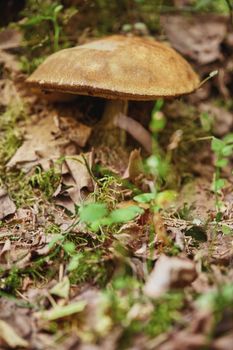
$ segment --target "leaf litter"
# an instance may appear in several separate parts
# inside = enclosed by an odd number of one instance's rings
[[[28,104],[29,119],[19,125],[23,135],[22,144],[4,167],[8,178],[3,174],[0,201],[0,321],[0,346],[4,348],[89,349],[187,349],[205,347],[213,349],[228,349],[232,343],[232,298],[231,287],[233,278],[232,265],[232,220],[229,191],[223,192],[221,199],[224,203],[223,221],[214,221],[216,213],[215,199],[211,189],[213,158],[208,147],[202,152],[188,148],[189,155],[182,153],[185,176],[181,173],[176,178],[179,195],[175,201],[153,213],[153,206],[158,205],[152,196],[145,196],[141,203],[135,200],[143,194],[154,192],[154,183],[144,164],[147,155],[141,149],[121,150],[93,149],[91,145],[92,126],[86,123],[81,112],[76,117],[60,111],[59,107],[50,105],[31,95],[19,80],[18,62],[15,56],[3,50],[9,48],[0,36],[0,59],[6,70],[11,72],[11,79],[1,80],[2,91],[1,104],[6,109],[14,97]],[[164,25],[171,44],[201,65],[201,70],[209,69],[208,65],[224,59],[221,45],[227,35],[225,20],[213,18],[205,26],[205,33],[190,19],[176,16]],[[220,137],[232,130],[230,112],[211,101],[211,90],[214,83],[201,97],[194,97],[195,111],[184,110],[181,102],[170,103],[166,112],[172,122],[161,137],[162,145],[165,139],[165,147],[176,162],[180,151],[186,142],[185,119],[189,122],[188,129],[194,131],[197,118],[187,119],[187,114],[212,113],[214,135]],[[34,200],[31,205],[17,205],[11,191],[11,173],[23,171],[27,185],[32,184]],[[44,181],[52,168],[54,174],[60,173],[48,198],[43,195]],[[101,212],[96,206],[94,212],[83,214],[82,209],[91,204],[99,197],[106,210]],[[137,138],[147,151],[151,151],[151,139],[148,131]],[[8,44],[12,48],[18,47],[20,39],[17,33],[4,33],[10,36]],[[119,120],[126,129],[130,128],[131,118]],[[94,226],[90,226],[90,218],[97,217]],[[196,46],[201,35],[203,46]],[[125,219],[125,214],[130,215],[131,221]],[[188,31],[190,35],[183,34],[183,28]],[[183,123],[175,124],[180,117]],[[224,91],[218,86],[220,95]],[[213,23],[218,24],[218,32]],[[229,90],[229,84],[224,82]]]

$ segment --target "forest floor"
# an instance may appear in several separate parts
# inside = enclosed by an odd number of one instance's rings
[[[165,102],[129,102],[129,115],[152,131],[154,147],[151,155],[128,135],[126,147],[109,150],[107,146],[94,146],[92,131],[101,116],[104,100],[81,96],[70,104],[52,104],[35,95],[25,84],[26,75],[21,68],[19,53],[22,38],[17,30],[8,29],[0,34],[1,97],[0,102],[0,349],[70,349],[91,350],[194,349],[231,350],[233,342],[233,179],[232,175],[233,125],[232,85],[233,81],[233,34],[229,27],[228,18],[216,15],[197,16],[195,21],[179,15],[161,17],[163,36],[190,61],[202,78],[217,69],[219,74],[209,80],[196,92],[184,98]],[[88,35],[81,40],[89,41]]]

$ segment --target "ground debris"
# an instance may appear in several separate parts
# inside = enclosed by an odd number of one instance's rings
[[[16,210],[16,207],[14,203],[9,196],[7,192],[4,188],[0,188],[0,221],[9,215],[14,214]]]
[[[46,117],[40,120],[33,125],[27,126],[25,132],[25,140],[20,148],[16,152],[15,154],[7,164],[8,168],[14,168],[23,169],[24,171],[28,171],[37,165],[41,165],[44,170],[48,170],[51,166],[51,162],[55,161],[62,156],[75,154],[79,151],[79,147],[85,145],[90,135],[91,129],[88,127],[76,121],[71,121],[73,122],[64,124],[64,120],[60,120],[55,110]],[[71,134],[69,131],[69,127],[71,128]]]
[[[199,110],[202,112],[208,113],[211,118],[212,116],[213,120],[213,131],[216,136],[219,137],[225,136],[226,134],[230,132],[233,126],[233,122],[232,113],[224,108],[218,107],[213,104],[204,102],[206,103],[200,103],[199,106]]]
[[[28,343],[28,342],[19,336],[11,326],[4,321],[2,320],[0,320],[0,344],[2,339],[6,344],[12,348],[20,347],[27,348],[29,344]]]
[[[191,260],[174,257],[167,257],[163,254],[156,263],[153,270],[149,276],[144,288],[144,293],[148,296],[152,298],[157,298],[159,297],[172,288],[185,287],[183,286],[189,285],[193,282],[197,275],[195,268],[195,264]]]
[[[0,50],[7,50],[17,48],[20,46],[22,39],[22,34],[17,30],[8,28],[6,29],[1,31],[0,34]]]
[[[55,202],[59,205],[63,207],[72,212],[76,211],[75,210],[75,205],[78,205],[82,203],[90,192],[92,192],[94,188],[94,180],[92,175],[91,170],[93,163],[93,152],[88,153],[79,155],[75,155],[71,157],[67,157],[64,162],[62,166],[62,179],[60,184],[54,194]]]
[[[140,150],[136,149],[132,151],[131,152],[129,158],[128,164],[126,169],[123,175],[123,179],[128,179],[132,181],[133,182],[137,182],[137,180],[139,180],[142,174],[143,170],[143,164]]]
[[[220,194],[222,221],[216,222],[216,197],[211,189],[214,171],[214,155],[211,149],[211,136],[222,137],[232,132],[232,102],[230,98],[232,90],[233,38],[226,17],[209,14],[179,14],[184,6],[190,8],[191,0],[176,0],[168,2],[176,4],[176,15],[162,15],[162,39],[166,34],[171,44],[190,59],[201,78],[205,78],[211,71],[218,70],[219,74],[205,83],[195,94],[171,102],[165,100],[161,110],[166,124],[164,129],[153,134],[154,147],[152,153],[156,170],[150,170],[146,159],[151,151],[152,138],[148,130],[154,101],[129,102],[129,117],[120,115],[116,125],[130,132],[123,147],[111,148],[103,145],[92,148],[91,132],[103,114],[105,101],[91,96],[79,96],[68,103],[42,99],[48,96],[47,91],[38,97],[25,84],[26,76],[20,70],[19,55],[27,55],[27,41],[21,46],[21,36],[17,30],[8,29],[0,32],[1,95],[0,100],[3,122],[2,139],[16,131],[20,147],[6,166],[1,164],[0,208],[0,349],[17,348],[56,350],[181,350],[207,348],[215,350],[230,350],[232,346],[232,290],[223,287],[232,285],[233,233],[232,158],[220,173],[229,183]],[[94,200],[110,212],[135,205],[144,210],[143,214],[128,222],[102,225],[103,219],[98,227],[80,219],[80,207],[92,205]],[[158,206],[156,200],[160,193],[172,189],[179,195],[170,207]],[[100,28],[88,28],[77,36],[70,26],[74,42],[88,42],[91,36],[102,35]],[[8,123],[6,113],[13,103],[19,101],[23,106],[22,119]],[[32,68],[42,56],[37,51],[46,55],[43,45],[30,51]],[[155,196],[141,204],[133,199],[143,193]],[[18,203],[15,187],[21,192],[32,200]],[[59,24],[68,3],[77,5],[77,0],[62,1],[63,8],[59,14]],[[159,171],[163,169],[163,159],[169,162],[168,176],[161,177]],[[78,17],[85,8],[85,22],[88,17],[89,5],[80,3]],[[204,309],[198,301],[203,297],[209,308]],[[14,183],[14,175],[23,174],[15,179],[20,182],[18,188]],[[43,185],[46,181],[51,185],[49,193]],[[137,150],[135,139],[143,146]],[[20,207],[16,210],[11,196]],[[144,23],[136,23],[135,27],[141,28]],[[90,216],[99,214],[97,205],[96,213],[90,212]],[[209,117],[205,126],[203,115]],[[145,6],[142,0],[137,6]]]
[[[194,16],[192,13],[192,16],[171,15],[162,17],[162,24],[171,43],[175,48],[183,54],[195,60],[200,64],[206,64],[222,58],[222,54],[220,49],[220,45],[224,39],[227,31],[227,17],[210,15],[200,15]]]

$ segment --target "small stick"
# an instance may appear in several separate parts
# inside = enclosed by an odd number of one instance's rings
[[[118,115],[114,120],[114,125],[126,131],[135,139],[141,144],[148,153],[152,153],[152,137],[149,131],[146,130],[142,125],[132,118],[129,117],[123,114],[118,114]]]

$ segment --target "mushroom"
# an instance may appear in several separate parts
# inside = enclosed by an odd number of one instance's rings
[[[67,94],[76,95],[90,95],[107,99],[104,114],[97,131],[104,130],[104,140],[109,146],[119,142],[121,133],[117,127],[116,118],[120,115],[127,113],[128,100],[153,100],[159,98],[170,98],[190,93],[199,87],[200,80],[187,61],[174,50],[166,45],[151,39],[139,37],[130,37],[115,35],[74,47],[62,50],[51,55],[39,66],[27,80],[28,84],[43,91],[52,92],[59,94],[63,93],[66,100]]]

